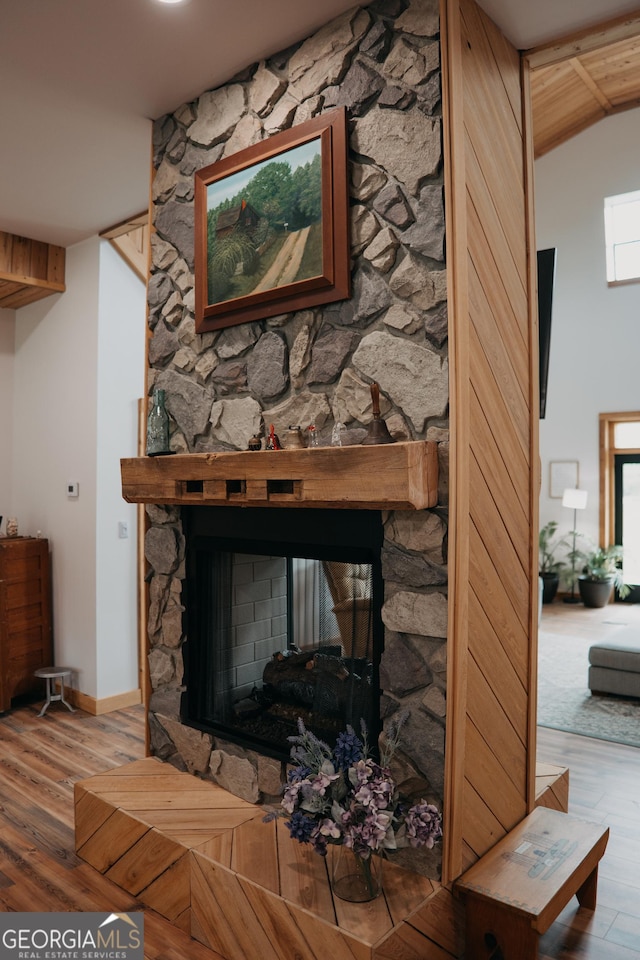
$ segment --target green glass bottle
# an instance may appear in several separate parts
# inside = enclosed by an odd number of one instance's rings
[[[164,455],[172,452],[169,447],[169,419],[165,405],[165,390],[159,389],[153,391],[152,405],[148,416],[147,425],[146,450],[148,456]]]

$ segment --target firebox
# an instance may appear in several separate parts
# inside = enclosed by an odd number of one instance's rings
[[[383,645],[381,552],[383,523],[379,511],[183,506],[183,528],[186,539],[184,686],[181,705],[182,722],[280,759],[289,755],[288,737],[296,733],[298,718],[329,744],[349,723],[357,730],[364,719],[373,745],[380,730],[379,664]]]

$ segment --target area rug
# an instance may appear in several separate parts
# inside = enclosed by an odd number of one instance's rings
[[[588,650],[594,640],[583,637],[559,634],[541,630],[539,634],[538,725],[594,738],[640,747],[640,700],[590,695],[588,684]],[[615,640],[614,633],[610,639]]]

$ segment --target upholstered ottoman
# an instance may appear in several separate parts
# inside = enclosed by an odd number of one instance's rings
[[[613,694],[626,697],[640,697],[640,635],[637,628],[629,628],[621,631],[609,641],[592,645],[589,650],[589,688],[592,693]]]

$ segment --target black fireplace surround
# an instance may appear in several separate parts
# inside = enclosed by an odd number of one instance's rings
[[[185,724],[282,760],[289,755],[288,737],[296,733],[298,719],[329,743],[349,724],[359,731],[361,718],[366,723],[371,743],[376,744],[380,728],[379,664],[383,646],[381,553],[383,530],[380,511],[354,510],[186,506],[181,510],[186,544],[184,677],[180,716]]]

